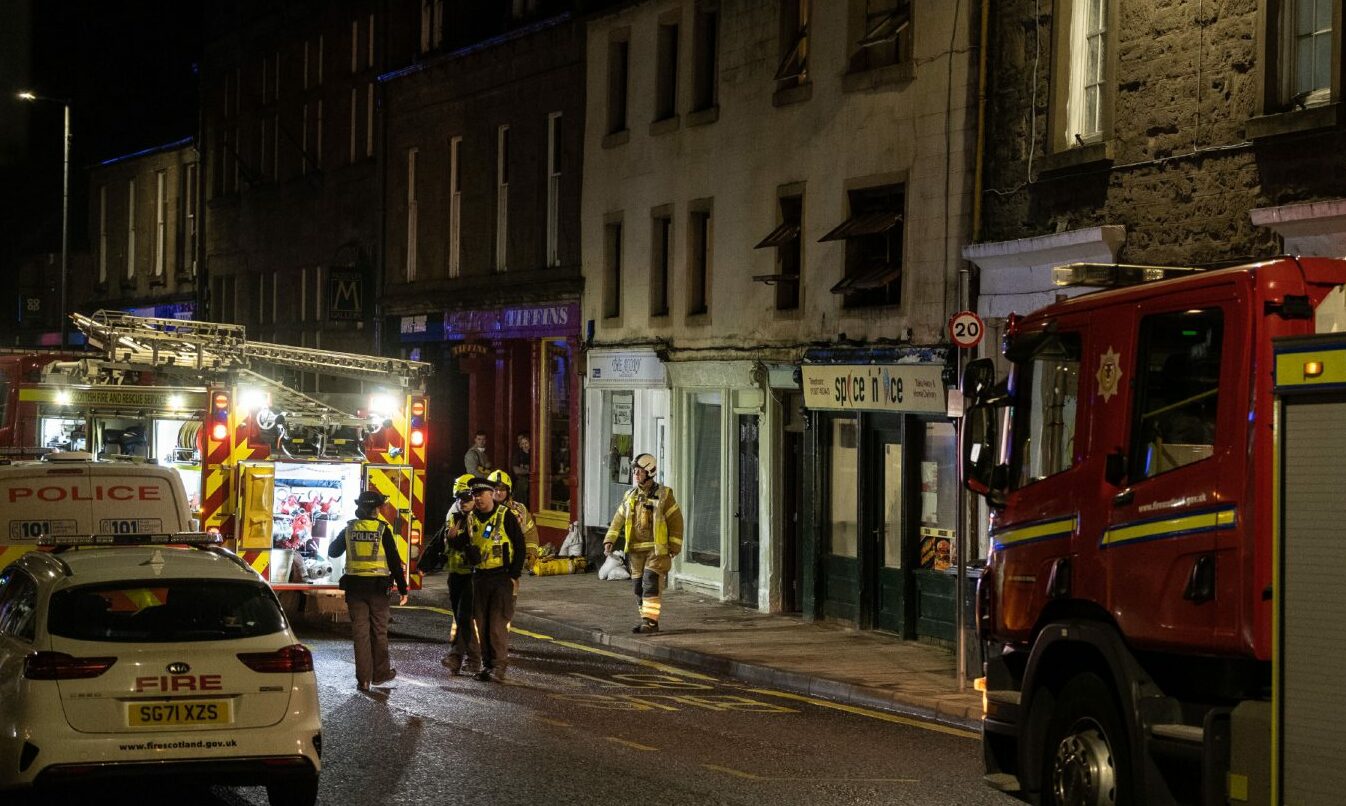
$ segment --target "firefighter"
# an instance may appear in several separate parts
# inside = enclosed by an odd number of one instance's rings
[[[631,630],[638,634],[658,633],[661,610],[661,594],[666,584],[673,558],[681,552],[683,537],[683,516],[670,488],[655,483],[656,461],[652,455],[645,453],[636,457],[632,468],[633,486],[617,509],[604,540],[604,552],[609,555],[620,541],[629,562],[641,622]]]
[[[511,476],[503,470],[495,470],[487,478],[497,486],[493,497],[496,503],[505,505],[513,512],[518,520],[524,535],[526,554],[525,568],[531,574],[539,554],[539,538],[535,522],[525,503],[513,497]]]
[[[454,547],[475,548],[478,554],[473,572],[473,609],[482,650],[483,668],[476,675],[477,681],[504,680],[508,661],[509,623],[512,618],[515,598],[524,561],[524,535],[514,514],[508,507],[495,504],[495,484],[486,478],[474,477],[469,484],[474,501],[474,510],[467,515],[467,533],[456,538]]]
[[[360,493],[356,501],[356,515],[333,541],[329,549],[329,556],[334,558],[350,552],[339,587],[344,591],[351,619],[358,689],[368,691],[371,684],[380,685],[394,679],[397,671],[390,666],[387,633],[389,610],[389,585],[395,582],[400,597],[399,606],[407,603],[407,580],[397,540],[391,527],[377,511],[388,499],[376,491],[368,490]]]
[[[456,676],[461,670],[474,675],[481,667],[481,648],[473,615],[472,572],[478,553],[469,543],[465,549],[446,548],[446,571],[453,622],[450,638],[450,652],[440,662]],[[454,482],[453,491],[456,500],[446,515],[445,532],[446,547],[458,537],[467,533],[467,516],[475,506],[469,485],[474,476],[465,473]]]

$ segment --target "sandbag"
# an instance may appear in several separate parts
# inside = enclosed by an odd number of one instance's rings
[[[631,575],[626,566],[624,553],[620,551],[613,551],[605,560],[598,573],[600,580],[615,580],[630,579]]]

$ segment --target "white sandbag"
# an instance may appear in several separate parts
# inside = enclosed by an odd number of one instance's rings
[[[600,580],[619,580],[630,579],[631,575],[625,564],[625,554],[620,551],[613,551],[605,560],[598,573]]]
[[[557,553],[558,557],[576,557],[583,556],[583,540],[577,522],[572,522],[569,527],[567,534],[562,543]]]

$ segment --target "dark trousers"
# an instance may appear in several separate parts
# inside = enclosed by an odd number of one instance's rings
[[[510,576],[504,573],[490,574],[478,574],[473,577],[473,606],[480,639],[484,666],[503,672],[508,665],[509,623],[513,615],[514,606],[513,585]]]
[[[352,591],[347,590],[345,596],[351,620],[357,681],[361,683],[368,683],[374,680],[386,680],[390,674],[390,665],[388,647],[388,625],[390,605],[387,591],[377,592]]]
[[[451,647],[449,656],[456,665],[460,667],[465,658],[469,666],[480,666],[482,651],[474,618],[473,579],[471,574],[449,573],[448,578],[449,597],[454,620],[451,637]]]

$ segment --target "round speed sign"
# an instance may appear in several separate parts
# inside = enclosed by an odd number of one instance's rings
[[[971,311],[963,311],[954,315],[949,322],[949,330],[950,338],[957,347],[967,349],[974,348],[979,344],[983,337],[985,329],[984,323],[976,313]]]

